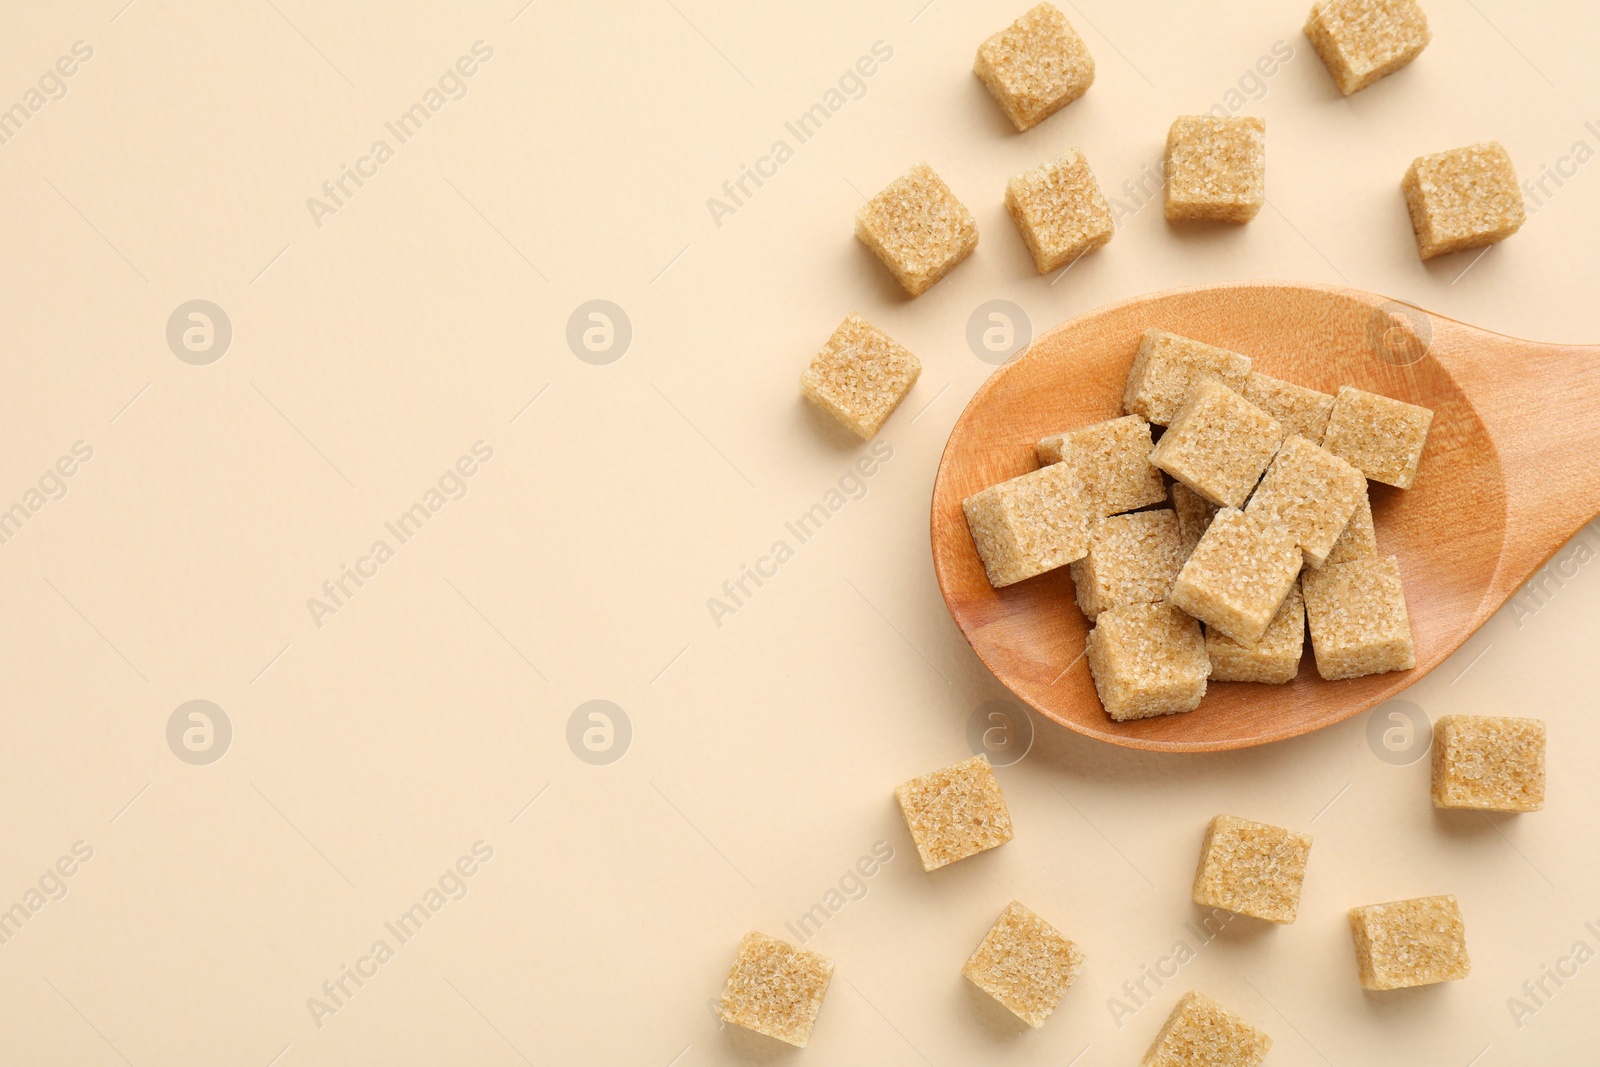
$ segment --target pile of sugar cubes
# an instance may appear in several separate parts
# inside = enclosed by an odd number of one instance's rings
[[[1422,259],[1482,247],[1514,235],[1526,219],[1522,190],[1508,152],[1494,141],[1416,158],[1400,183]],[[1165,215],[1170,222],[1249,223],[1265,204],[1266,128],[1263,118],[1225,113],[1177,117],[1168,133],[1163,172]],[[979,241],[976,219],[930,165],[916,164],[858,210],[855,232],[912,297],[921,295],[973,253]],[[981,44],[973,70],[1019,133],[1030,129],[1084,94],[1094,81],[1095,63],[1083,41],[1058,7],[1042,2]],[[1082,148],[1073,147],[1008,180],[1003,201],[1039,273],[1055,272],[1108,244],[1115,230],[1112,213]],[[870,439],[910,391],[921,371],[917,357],[859,316],[852,313],[802,375],[802,393],[863,439]],[[1416,60],[1431,39],[1426,17],[1415,0],[1318,0],[1303,30],[1343,94],[1355,93]]]
[[[1545,725],[1538,719],[1451,715],[1435,724],[1431,794],[1436,808],[1528,813],[1542,809],[1545,790]],[[1196,904],[1279,925],[1296,922],[1312,844],[1310,834],[1222,813],[1205,828],[1190,896]],[[1470,970],[1463,917],[1456,897],[1442,894],[1349,908],[1356,980],[1366,990],[1384,991],[1465,979]],[[1043,1027],[1085,965],[1084,949],[1023,903],[1011,899],[966,959],[959,973],[1031,1027]],[[894,792],[924,870],[930,872],[1003,845],[1014,838],[1013,820],[989,760],[982,754],[903,783]],[[751,932],[741,940],[718,1007],[721,1019],[801,1047],[807,1044],[834,970],[833,960],[759,932]],[[1180,996],[1143,1059],[1143,1067],[1256,1067],[1273,1044],[1269,1034],[1200,992],[1189,991]]]
[[[1119,721],[1195,710],[1210,680],[1282,684],[1298,675],[1308,621],[1318,674],[1331,681],[1412,668],[1416,663],[1397,557],[1378,553],[1367,480],[1406,489],[1415,478],[1433,415],[1429,409],[1348,386],[1330,395],[1254,372],[1247,356],[1154,328],[1144,334],[1126,383],[1123,416],[1046,438],[1036,445],[1040,469],[981,491],[963,501],[966,521],[991,584],[998,588],[1067,566],[1079,607],[1092,623],[1086,659],[1109,717]],[[1157,442],[1151,427],[1165,427]]]

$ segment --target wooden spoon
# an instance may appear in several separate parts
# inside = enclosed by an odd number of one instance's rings
[[[1545,345],[1498,335],[1360,291],[1320,285],[1267,283],[1200,287],[1146,296],[1087,313],[1045,334],[987,379],[957,421],[940,462],[932,499],[931,536],[936,575],[950,612],[979,657],[1006,686],[1045,716],[1083,734],[1137,749],[1197,751],[1240,748],[1293,737],[1346,719],[1394,695],[1438,666],[1492,615],[1529,576],[1600,511],[1600,347]],[[1212,683],[1197,711],[1117,724],[1104,713],[1083,655],[1089,625],[1077,607],[1066,567],[997,591],[989,585],[961,513],[964,497],[1037,467],[1033,445],[1044,436],[1122,415],[1123,386],[1142,333],[1155,326],[1251,356],[1256,371],[1331,393],[1344,383],[1428,407],[1436,413],[1414,485],[1405,491],[1370,484],[1380,552],[1399,556],[1418,664],[1408,671],[1329,683],[1317,676],[1308,640],[1298,678],[1286,685]]]

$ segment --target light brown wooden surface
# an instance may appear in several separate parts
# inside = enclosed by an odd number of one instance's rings
[[[953,617],[980,658],[1000,680],[1039,712],[1079,733],[1137,748],[1198,751],[1246,747],[1300,735],[1355,715],[1416,682],[1464,642],[1549,556],[1600,510],[1600,375],[1600,348],[1544,345],[1507,338],[1355,290],[1318,285],[1240,283],[1151,295],[1086,313],[1043,335],[979,389],[953,428],[932,493],[931,538],[937,579]],[[1318,677],[1308,641],[1299,677],[1285,686],[1214,682],[1197,711],[1117,724],[1105,716],[1082,653],[1089,625],[1076,606],[1065,568],[998,591],[989,586],[962,517],[961,500],[982,488],[1037,468],[1033,445],[1042,437],[1120,415],[1123,386],[1141,334],[1156,326],[1249,355],[1260,372],[1329,392],[1347,384],[1429,407],[1436,414],[1414,486],[1405,492],[1372,482],[1371,494],[1380,552],[1399,556],[1418,662],[1414,670],[1330,683]]]

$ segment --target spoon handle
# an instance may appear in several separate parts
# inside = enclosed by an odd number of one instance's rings
[[[1600,513],[1600,347],[1539,344],[1490,333],[1448,320],[1437,319],[1429,354],[1448,372],[1477,412],[1496,448],[1505,480],[1506,538],[1496,573],[1479,609],[1479,620],[1487,618],[1563,545]]]

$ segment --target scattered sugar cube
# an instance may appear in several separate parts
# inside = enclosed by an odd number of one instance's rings
[[[1209,345],[1159,329],[1149,329],[1144,334],[1125,386],[1124,405],[1126,411],[1143,417],[1153,424],[1167,426],[1172,420],[1200,380],[1212,378],[1236,390],[1242,389],[1250,373],[1250,359],[1244,355]]]
[[[1105,245],[1112,237],[1114,228],[1109,207],[1080,149],[1073,147],[1060,156],[1012,178],[1007,185],[1006,206],[1028,248],[1040,273],[1050,273]]]
[[[1410,165],[1402,184],[1422,260],[1497,243],[1516,233],[1526,219],[1523,195],[1510,156],[1498,142],[1490,142],[1420,157]]]
[[[1368,479],[1404,489],[1412,486],[1434,413],[1429,409],[1345,385],[1338,393],[1321,446],[1359,469]]]
[[[1415,0],[1319,0],[1314,4],[1304,31],[1342,93],[1348,96],[1411,63],[1431,41],[1427,19]]]
[[[918,358],[859,315],[849,314],[800,377],[803,394],[864,440],[871,439],[912,388],[922,369]]]
[[[1302,565],[1302,557],[1293,537],[1285,528],[1232,508],[1220,510],[1175,580],[1169,600],[1175,606],[1250,648],[1260,642],[1293,586]]]
[[[1374,522],[1368,492],[1364,487],[1357,504],[1356,510],[1326,558],[1324,565],[1334,564],[1375,557],[1378,553]]]
[[[1253,219],[1265,202],[1265,121],[1261,117],[1245,116],[1221,118],[1209,116],[1181,116],[1172,124],[1167,141],[1165,212],[1169,221],[1210,221],[1245,223]]]
[[[1321,567],[1366,494],[1366,481],[1361,472],[1341,458],[1297,435],[1288,436],[1250,499],[1246,511],[1277,522],[1293,533],[1309,567]]]
[[[956,764],[921,776],[900,785],[895,792],[926,872],[1008,842],[1013,836],[1011,820],[997,780],[986,756],[981,754]]]
[[[1363,989],[1378,991],[1411,987],[1467,978],[1470,968],[1462,917],[1455,896],[1440,895],[1353,908],[1349,913]]]
[[[1098,694],[1110,718],[1119,721],[1189,711],[1198,706],[1205,693],[1210,666],[1200,628],[1193,618],[1168,604],[1135,604],[1110,609],[1101,613],[1087,639],[1086,656]]]
[[[1306,569],[1302,581],[1308,622],[1318,673],[1326,680],[1345,679],[1415,667],[1414,645],[1396,556],[1387,556],[1326,565],[1319,570]]]
[[[927,163],[918,163],[861,208],[856,217],[856,234],[894,274],[908,294],[916,297],[937,282],[971,253],[979,241],[975,219]]]
[[[1087,551],[1087,513],[1082,482],[1073,463],[1055,463],[984,490],[964,500],[963,509],[976,548],[993,587],[1000,588],[1082,559]]]
[[[1304,645],[1305,629],[1304,599],[1299,583],[1294,583],[1263,636],[1254,647],[1245,647],[1214,628],[1206,628],[1206,650],[1211,663],[1211,681],[1286,684],[1298,675]]]
[[[1204,839],[1192,894],[1195,903],[1220,909],[1280,924],[1294,923],[1312,840],[1310,835],[1229,815],[1218,815],[1211,820]]]
[[[988,38],[979,48],[973,69],[1018,131],[1026,131],[1083,94],[1094,81],[1095,64],[1085,45],[1061,11],[1049,3],[1040,3],[1005,29]]]
[[[1180,999],[1141,1062],[1141,1067],[1258,1067],[1273,1043],[1270,1036],[1224,1008],[1210,997],[1190,991]]]
[[[1331,395],[1265,375],[1252,372],[1244,384],[1241,395],[1284,425],[1288,433],[1298,434],[1314,444],[1322,439],[1335,398]]]
[[[1083,967],[1084,953],[1043,919],[1017,901],[1011,901],[966,962],[961,973],[1034,1029],[1043,1025]]]
[[[1091,622],[1104,610],[1128,604],[1164,601],[1186,558],[1177,517],[1173,511],[1162,509],[1113,516],[1096,520],[1090,525],[1088,551],[1084,558],[1069,565],[1079,607]]]
[[[1244,504],[1284,440],[1285,431],[1281,424],[1228,387],[1210,378],[1201,380],[1151,453],[1150,462],[1216,505],[1238,508]]]
[[[1160,471],[1148,462],[1152,446],[1150,425],[1140,416],[1128,415],[1042,439],[1035,448],[1041,465],[1070,461],[1075,466],[1083,487],[1085,505],[1090,518],[1103,517],[1162,502],[1167,494]]]
[[[832,960],[758,932],[747,933],[741,940],[717,1010],[723,1020],[802,1048],[807,1044],[835,965]]]
[[[1432,795],[1435,807],[1510,812],[1528,812],[1542,810],[1545,791],[1546,729],[1543,721],[1534,718],[1450,715],[1440,718],[1433,727]]]
[[[1174,481],[1170,490],[1171,503],[1178,518],[1183,545],[1183,557],[1186,561],[1197,546],[1216,513],[1217,507],[1180,482]]]

